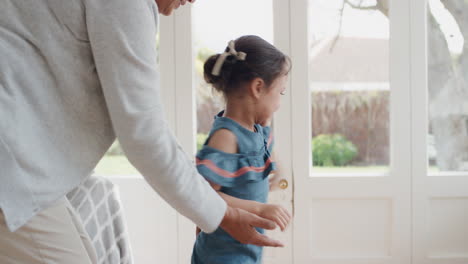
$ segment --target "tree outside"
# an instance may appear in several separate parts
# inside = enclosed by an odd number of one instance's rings
[[[429,141],[435,145],[429,148],[429,153],[433,153],[434,157],[429,157],[429,164],[435,165],[439,171],[468,171],[468,65],[468,0],[430,0],[427,17],[428,29],[428,85],[429,99],[428,103],[429,111]],[[366,4],[361,1],[344,0],[344,3],[356,9],[365,10],[377,10],[388,17],[389,11],[389,0],[378,0],[371,4]]]

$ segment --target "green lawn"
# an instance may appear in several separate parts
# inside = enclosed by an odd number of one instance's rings
[[[374,173],[379,174],[383,173],[388,172],[389,168],[388,166],[345,166],[343,167],[313,167],[312,172],[312,174],[316,173],[320,174],[333,173],[351,173],[349,174],[363,173],[367,174]],[[434,166],[430,166],[428,169],[429,173],[433,173],[440,172],[438,168]]]
[[[387,172],[389,167],[387,166],[355,166],[333,167],[322,167],[314,166],[312,170],[312,174],[316,173],[320,174],[333,173],[348,173],[352,174],[359,173],[382,173]]]
[[[130,164],[125,156],[112,156],[106,155],[98,164],[95,169],[95,173],[99,175],[139,175],[140,173]],[[312,176],[315,174],[326,174],[328,173],[335,174],[333,173],[344,174],[348,173],[353,174],[363,173],[366,174],[380,174],[384,173],[388,170],[388,166],[347,166],[343,167],[314,167],[312,170]],[[437,168],[431,166],[429,169],[430,172],[438,172]]]
[[[98,164],[95,169],[95,173],[99,175],[138,175],[140,174],[129,162],[125,156],[110,156],[106,155]]]

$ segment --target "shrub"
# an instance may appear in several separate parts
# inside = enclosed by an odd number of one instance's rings
[[[339,134],[322,134],[313,138],[312,142],[312,146],[313,164],[316,166],[344,166],[346,165],[355,158],[358,152],[356,147],[353,143],[348,140],[343,136]]]
[[[199,133],[197,135],[196,141],[197,139],[197,151],[198,151],[202,148],[204,143],[205,143],[205,139],[206,140],[208,135],[207,134]]]

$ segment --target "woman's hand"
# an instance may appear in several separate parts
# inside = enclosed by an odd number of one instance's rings
[[[268,219],[275,222],[280,228],[283,232],[287,227],[292,217],[291,216],[289,212],[283,207],[279,205],[273,204],[261,204],[260,202],[259,207],[258,214],[260,217]]]
[[[234,238],[240,242],[244,244],[251,244],[255,245],[260,246],[283,247],[284,245],[280,242],[276,240],[270,238],[257,232],[254,227],[257,227],[270,230],[274,229],[277,225],[275,223],[267,219],[258,216],[245,210],[228,206],[225,216],[221,222],[220,227],[222,228]]]

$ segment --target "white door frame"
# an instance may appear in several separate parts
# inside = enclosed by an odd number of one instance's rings
[[[283,174],[280,177],[288,181],[289,185],[286,190],[278,190],[269,194],[269,203],[273,203],[282,205],[292,213],[294,212],[293,198],[294,184],[292,169],[292,130],[291,107],[292,103],[291,82],[291,78],[289,78],[285,94],[281,99],[281,107],[274,117],[273,125],[275,140],[274,152],[281,166]],[[272,0],[273,4],[273,15],[274,45],[283,52],[289,56],[291,55],[290,30],[290,1],[280,0]],[[266,248],[263,260],[263,264],[276,264],[293,263],[293,250],[294,246],[293,239],[293,234],[294,226],[292,222],[288,228],[284,233],[278,230],[266,232],[268,236],[281,241],[285,244],[285,248]]]
[[[192,73],[193,75],[194,56],[192,46],[192,13],[190,7],[184,7],[176,11],[172,16],[166,17],[161,16],[160,33],[160,49],[161,79],[165,109],[167,109],[170,124],[180,144],[185,151],[194,160],[193,154],[196,150],[195,133],[196,120],[195,97]],[[195,238],[195,225],[181,214],[177,213],[177,228],[174,235],[177,237],[177,259],[175,263],[184,264],[190,262],[193,245]]]

